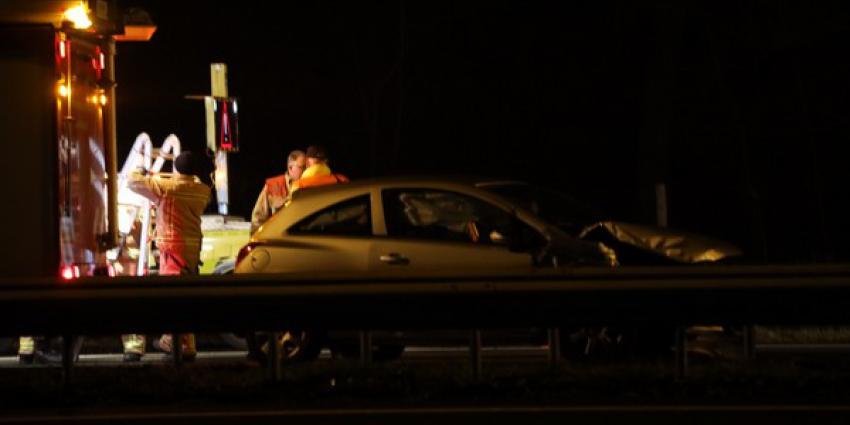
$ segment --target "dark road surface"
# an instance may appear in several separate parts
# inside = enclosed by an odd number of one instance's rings
[[[467,424],[514,425],[522,423],[541,424],[610,424],[614,423],[635,424],[649,423],[658,425],[735,424],[846,424],[850,416],[850,406],[657,406],[651,407],[595,406],[591,407],[534,407],[504,408],[500,407],[380,409],[275,410],[215,411],[178,413],[104,414],[89,414],[68,412],[44,413],[26,417],[0,417],[0,424],[83,424],[87,425],[116,424],[153,424],[164,425],[181,423],[220,425],[242,424],[271,425],[316,425],[320,424],[369,425]]]
[[[155,424],[160,425],[178,423],[205,424],[283,424],[287,425],[336,424],[395,424],[400,425],[485,423],[489,425],[510,424],[551,424],[578,423],[583,424],[640,423],[685,425],[704,424],[721,425],[738,424],[850,424],[850,405],[818,405],[810,401],[799,405],[791,403],[764,404],[743,399],[716,405],[665,405],[664,401],[649,406],[633,405],[595,405],[559,406],[540,402],[541,406],[527,407],[536,403],[525,400],[512,406],[511,402],[489,403],[485,399],[478,403],[466,403],[449,407],[395,406],[391,408],[344,408],[312,409],[283,408],[270,404],[255,406],[238,406],[226,411],[215,405],[186,407],[164,406],[133,406],[129,408],[79,408],[18,410],[13,413],[0,408],[0,424]],[[540,346],[484,347],[485,367],[510,364],[537,365],[547,362],[547,349]],[[447,361],[463,362],[470,357],[466,347],[408,347],[403,354],[403,361],[427,367]],[[782,345],[758,346],[760,355],[765,357],[787,354],[846,355],[850,350],[850,345],[831,344],[827,345]],[[201,351],[194,367],[221,365],[236,365],[244,363],[246,353],[241,351]],[[131,368],[140,366],[124,364],[120,354],[85,354],[76,365],[80,368]],[[141,366],[161,364],[168,370],[167,360],[162,353],[149,353],[143,359]],[[0,369],[19,369],[15,356],[0,357]],[[330,353],[326,350],[320,355],[321,361],[330,363]],[[40,369],[46,366],[27,366]],[[605,403],[605,398],[600,398],[599,403]]]

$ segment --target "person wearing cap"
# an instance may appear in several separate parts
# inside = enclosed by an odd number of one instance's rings
[[[197,159],[188,151],[184,151],[174,161],[174,172],[146,175],[140,169],[131,174],[129,184],[131,190],[149,199],[156,208],[156,234],[155,241],[159,251],[159,275],[193,275],[198,273],[202,237],[201,224],[201,216],[210,199],[211,188],[202,182],[198,176],[203,173]],[[143,335],[123,335],[125,361],[138,361],[144,353],[145,341]],[[182,342],[183,350],[187,360],[193,359],[196,354],[194,336],[190,334],[183,334]],[[158,344],[163,351],[171,352],[171,335],[163,335]]]
[[[312,145],[307,148],[306,159],[307,168],[302,174],[300,179],[293,187],[290,196],[300,189],[305,189],[318,186],[348,182],[349,180],[346,176],[337,173],[333,173],[327,163],[327,154],[322,146]]]
[[[300,150],[294,150],[288,155],[287,164],[287,173],[266,179],[264,186],[259,195],[252,212],[251,229],[252,234],[270,217],[278,210],[283,207],[291,191],[292,185],[299,180],[305,168],[305,153]]]

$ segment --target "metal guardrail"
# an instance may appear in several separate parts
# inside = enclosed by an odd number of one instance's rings
[[[0,280],[0,335],[41,334],[99,334],[127,332],[252,330],[294,327],[341,329],[489,328],[526,326],[553,327],[570,325],[627,324],[633,325],[752,324],[850,324],[850,265],[827,266],[785,266],[689,267],[545,270],[535,274],[490,276],[468,274],[451,276],[429,275],[403,276],[368,274],[353,277],[260,275],[88,278],[67,282],[56,279],[23,278]]]
[[[687,369],[685,327],[696,324],[741,325],[783,325],[850,324],[850,265],[824,265],[820,266],[739,266],[547,269],[532,274],[487,276],[465,273],[451,276],[430,274],[409,275],[365,274],[354,276],[260,275],[88,278],[67,282],[56,279],[23,278],[0,280],[0,335],[87,335],[136,332],[239,331],[298,328],[371,330],[452,329],[471,329],[471,353],[474,371],[480,374],[480,329],[529,326],[548,329],[553,362],[558,356],[560,327],[590,325],[669,326],[676,329],[676,372],[682,377]],[[363,359],[369,358],[370,332],[362,332]],[[280,376],[277,362],[269,362],[275,380]]]

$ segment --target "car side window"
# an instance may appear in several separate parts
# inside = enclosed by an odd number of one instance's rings
[[[298,235],[368,236],[372,236],[372,229],[370,199],[370,195],[362,195],[330,206],[302,220],[290,228],[288,233]]]
[[[388,236],[393,237],[458,242],[506,245],[513,221],[511,214],[491,204],[470,196],[448,191],[421,189],[391,189],[382,191],[385,218]]]

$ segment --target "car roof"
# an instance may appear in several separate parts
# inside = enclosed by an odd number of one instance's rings
[[[293,206],[296,201],[301,202],[311,198],[325,196],[329,193],[336,193],[351,192],[352,194],[363,192],[367,189],[390,187],[420,186],[429,187],[440,186],[438,187],[450,186],[467,189],[474,188],[478,186],[479,179],[467,176],[414,176],[407,176],[381,177],[354,180],[344,183],[315,187],[305,190],[299,190],[293,196]]]

